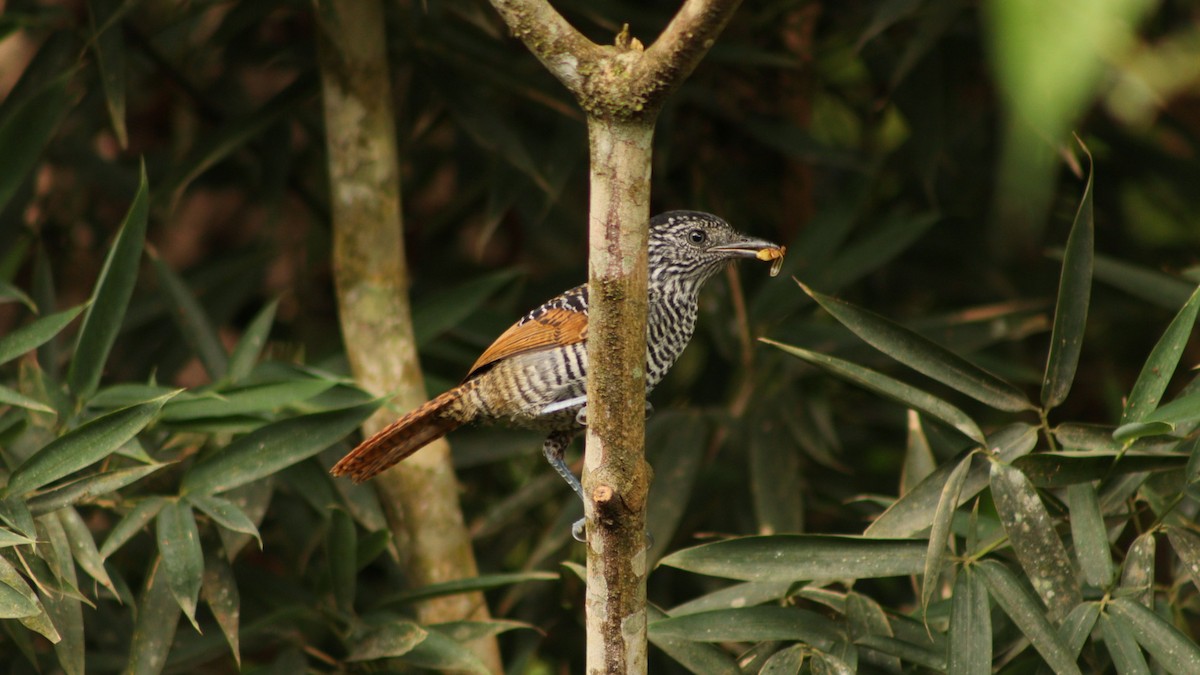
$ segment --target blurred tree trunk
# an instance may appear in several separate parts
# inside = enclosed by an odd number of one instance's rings
[[[413,409],[426,400],[411,322],[403,239],[398,163],[382,9],[379,0],[316,0],[333,222],[333,263],[341,326],[353,375],[362,388],[377,395],[393,395],[393,406],[381,410],[363,426],[368,435],[388,424],[401,411]],[[418,586],[477,575],[477,567],[463,520],[447,443],[441,439],[375,479],[409,578]],[[488,618],[487,608],[480,592],[426,600],[418,606],[418,618],[425,623]],[[493,672],[502,672],[496,640],[490,637],[472,646]]]
[[[587,115],[591,164],[589,220],[588,422],[583,483],[588,534],[587,610],[587,673],[646,673],[646,506],[650,477],[644,454],[644,424],[648,233],[652,136],[658,112],[666,96],[690,74],[728,21],[741,0],[688,0],[649,50],[624,28],[612,45],[599,46],[585,38],[544,0],[490,0],[512,30],[553,74],[575,95]]]

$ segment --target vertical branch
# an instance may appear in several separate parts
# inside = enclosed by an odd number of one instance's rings
[[[412,330],[403,239],[398,163],[390,84],[387,67],[382,6],[379,0],[316,0],[333,225],[333,265],[340,321],[348,357],[356,382],[375,395],[393,394],[394,408],[406,410],[420,405],[426,398]],[[459,506],[456,481],[450,462],[448,444],[440,440],[376,480],[396,541],[406,541],[404,567],[414,583],[421,585],[477,575],[477,568]],[[429,600],[418,606],[419,618],[425,622],[488,618],[486,606],[480,593]],[[501,670],[494,638],[475,645],[476,650],[494,672]],[[383,408],[363,426],[369,434],[387,424],[395,412]]]

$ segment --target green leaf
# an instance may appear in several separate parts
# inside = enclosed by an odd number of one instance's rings
[[[1200,589],[1200,536],[1189,530],[1181,527],[1171,526],[1165,529],[1172,547],[1178,555],[1194,584]]]
[[[669,548],[680,523],[686,515],[695,484],[704,460],[710,428],[701,415],[670,411],[657,414],[647,422],[646,441],[648,460],[656,469],[648,498],[647,515],[647,530],[656,534],[647,554],[648,561],[657,561]]]
[[[312,378],[260,384],[214,393],[210,396],[198,396],[178,399],[164,406],[162,419],[166,422],[176,422],[196,419],[230,417],[278,410],[290,405],[313,398],[336,385],[336,381]]]
[[[331,509],[329,527],[325,540],[325,551],[330,577],[330,585],[337,610],[346,615],[353,615],[356,575],[358,568],[356,557],[357,534],[352,518],[341,509]]]
[[[160,497],[150,497],[138,502],[135,507],[115,525],[100,549],[100,555],[104,558],[108,558],[153,520],[167,503],[167,499]]]
[[[956,579],[952,599],[949,631],[948,662],[947,672],[965,675],[986,675],[991,673],[992,659],[992,632],[990,608],[987,589],[982,579],[972,566],[963,567]]]
[[[38,306],[30,296],[18,287],[7,281],[0,279],[0,304],[4,304],[13,301],[21,302],[30,312],[38,313]]]
[[[116,590],[110,577],[104,566],[104,561],[97,548],[93,535],[81,516],[75,509],[70,507],[58,510],[56,514],[69,541],[75,562],[86,574],[109,590],[115,596]]]
[[[648,629],[650,635],[671,637],[700,642],[757,642],[767,640],[800,641],[826,650],[843,637],[836,623],[814,612],[794,607],[759,606],[697,613],[679,617],[670,617],[651,623]]]
[[[0,548],[23,545],[32,545],[36,543],[36,540],[24,536],[7,528],[0,527]]]
[[[1013,461],[1013,466],[1021,470],[1034,485],[1040,488],[1058,488],[1105,479],[1110,476],[1117,476],[1147,472],[1171,471],[1183,468],[1189,459],[1185,456],[1103,452],[1099,453],[1047,452],[1023,456]]]
[[[235,504],[229,500],[221,497],[197,494],[188,496],[187,500],[196,508],[207,515],[220,525],[229,530],[253,536],[258,542],[260,550],[263,546],[261,537],[258,530],[253,521]]]
[[[774,535],[744,537],[719,541],[677,551],[663,558],[660,564],[706,575],[748,581],[793,581],[810,579],[887,577],[917,574],[923,570],[926,543],[918,540],[894,540],[822,535]]]
[[[774,654],[768,659],[759,672],[759,675],[798,675],[805,659],[808,649],[805,645],[796,644],[789,647],[785,647]]]
[[[1115,572],[1110,551],[1106,528],[1095,489],[1089,481],[1072,485],[1068,489],[1069,519],[1076,555],[1080,563],[1085,581],[1094,586],[1105,588],[1112,582]]]
[[[279,303],[279,299],[275,299],[263,307],[250,323],[235,347],[229,359],[228,374],[230,381],[236,382],[248,376],[252,371],[256,364],[269,335]]]
[[[1194,291],[1195,285],[1158,271],[1149,269],[1101,255],[1095,255],[1094,270],[1095,278],[1156,306],[1172,311],[1178,311],[1188,300]]]
[[[4,386],[0,384],[0,405],[10,405],[48,414],[56,414],[55,410],[39,401],[24,395],[19,392]]]
[[[679,616],[718,609],[725,609],[758,605],[767,602],[779,600],[788,596],[794,583],[791,579],[783,581],[738,583],[697,597],[674,607],[670,611],[670,616]]]
[[[153,420],[161,408],[177,392],[173,392],[148,402],[119,410],[94,419],[56,439],[31,456],[14,471],[5,490],[5,496],[20,495],[39,488],[103,459],[124,445]]]
[[[1120,584],[1120,588],[1125,591],[1135,591],[1136,595],[1131,596],[1137,601],[1148,607],[1153,607],[1156,547],[1155,530],[1150,530],[1138,536],[1130,546],[1125,557]]]
[[[44,344],[64,329],[85,307],[81,305],[76,307],[41,318],[4,336],[0,337],[0,364],[5,363]]]
[[[1107,612],[1112,617],[1118,617],[1133,633],[1137,641],[1168,673],[1191,673],[1200,672],[1200,646],[1179,631],[1175,626],[1142,605],[1127,598],[1117,598],[1108,605]]]
[[[416,589],[403,591],[385,596],[374,603],[380,606],[392,604],[408,604],[433,598],[482,591],[534,581],[556,581],[560,578],[558,574],[550,572],[532,571],[515,573],[497,573],[431,584]]]
[[[1112,436],[1114,440],[1127,443],[1145,437],[1164,435],[1172,433],[1175,429],[1175,424],[1166,422],[1151,421],[1153,422],[1135,422],[1122,425],[1113,431]]]
[[[420,667],[434,670],[473,673],[481,675],[490,675],[491,671],[482,663],[474,652],[436,630],[430,630],[424,639],[409,651],[399,657],[402,661]]]
[[[844,360],[776,342],[765,338],[759,338],[764,342],[815,365],[841,378],[875,392],[941,421],[956,429],[971,439],[981,444],[986,442],[977,424],[958,408],[937,397],[890,377]]]
[[[96,56],[96,60],[114,133],[121,148],[128,148],[128,134],[125,120],[126,106],[126,50],[119,17],[133,5],[115,0],[88,0],[92,48]]]
[[[1086,642],[1091,635],[1100,614],[1100,604],[1096,602],[1084,602],[1074,608],[1063,621],[1059,629],[1058,634],[1061,642],[1069,649],[1071,654],[1077,658]]]
[[[919,413],[910,409],[907,416],[907,423],[908,429],[905,456],[901,477],[899,494],[902,496],[908,493],[936,470],[937,463],[922,425]]]
[[[1200,305],[1200,288],[1197,288],[1175,317],[1151,352],[1125,404],[1121,418],[1122,425],[1144,420],[1159,404],[1169,382],[1177,367],[1184,348],[1192,332]]]
[[[147,577],[147,585],[138,603],[135,622],[130,647],[130,653],[125,672],[129,675],[157,675],[163,671],[171,648],[179,621],[180,610],[166,579],[160,559],[149,567],[156,571]]]
[[[399,620],[389,622],[370,631],[355,641],[346,660],[352,662],[404,656],[424,640],[430,633],[412,621]]]
[[[997,409],[1010,412],[1019,412],[1036,408],[1018,388],[915,332],[884,317],[841,300],[822,294],[800,283],[802,289],[843,325],[873,347],[911,368],[983,403]]]
[[[954,466],[945,463],[909,492],[895,502],[866,529],[864,536],[882,538],[896,538],[911,537],[931,526],[945,485]],[[1019,423],[1002,428],[990,436],[988,446],[1004,461],[1012,461],[1031,452],[1037,443],[1037,427]],[[969,472],[961,491],[957,507],[978,494],[988,483],[988,468],[986,462],[977,461]]]
[[[241,663],[240,658],[239,624],[240,618],[240,596],[230,563],[220,551],[219,547],[214,547],[206,553],[201,589],[201,596],[209,607],[221,630],[239,667]]]
[[[1020,470],[999,462],[991,462],[990,484],[998,515],[1015,553],[1031,582],[1049,609],[1049,616],[1057,622],[1081,601],[1079,585],[1070,559],[1054,527],[1054,523],[1032,484]]]
[[[211,494],[226,491],[270,475],[282,469],[315,455],[349,434],[378,408],[379,401],[366,404],[292,418],[269,424],[233,442],[196,463],[184,478],[181,487],[183,494]]]
[[[419,346],[426,346],[429,341],[461,323],[465,319],[473,314],[501,289],[520,274],[516,269],[510,269],[471,280],[444,292],[430,294],[414,304],[412,312],[413,316],[412,322],[416,341]]]
[[[927,612],[930,600],[938,587],[947,548],[947,543],[954,514],[958,505],[961,492],[975,453],[970,453],[961,460],[950,474],[940,495],[932,523],[926,552],[921,590],[921,608]]]
[[[200,304],[182,279],[157,255],[152,250],[149,256],[154,267],[170,313],[175,320],[183,337],[199,360],[206,372],[212,380],[218,380],[224,377],[228,366],[228,358],[215,327]]]
[[[20,618],[34,616],[43,611],[41,604],[36,595],[13,566],[6,558],[0,556],[0,619]]]
[[[1104,642],[1119,675],[1150,675],[1150,670],[1133,634],[1134,628],[1118,614],[1110,615],[1102,614],[1099,619],[1099,625]]]
[[[1089,166],[1088,177],[1082,198],[1065,248],[1050,345],[1041,394],[1042,403],[1047,410],[1058,406],[1065,400],[1074,379],[1082,346],[1090,297],[1094,249],[1093,194],[1094,167]]]
[[[86,399],[96,391],[107,358],[119,332],[137,279],[148,220],[149,189],[143,162],[138,189],[101,270],[90,302],[84,316],[67,378],[70,388],[79,399]]]
[[[172,594],[179,606],[199,633],[200,629],[195,617],[195,612],[204,570],[204,557],[199,538],[199,534],[193,511],[189,504],[169,500],[162,508],[157,517],[157,542],[162,561],[162,569]]]
[[[113,493],[121,488],[134,483],[151,474],[169,465],[165,464],[152,464],[111,471],[105,471],[69,482],[44,492],[28,500],[29,508],[34,515],[41,515],[61,508],[92,499],[97,496]]]
[[[991,596],[1042,656],[1057,675],[1082,675],[1070,651],[1062,642],[1053,626],[1043,612],[1041,604],[1007,567],[997,561],[985,560],[974,566],[988,587]]]
[[[56,77],[47,84],[41,86],[38,92],[5,112],[0,121],[0,146],[3,150],[5,159],[0,172],[0,212],[4,211],[11,199],[36,165],[46,146],[71,106],[71,96],[67,89],[70,82],[70,72]]]
[[[717,646],[650,632],[647,640],[692,672],[719,675],[740,675],[741,671],[733,657]],[[650,604],[647,608],[648,619],[651,624],[663,619],[666,615]]]

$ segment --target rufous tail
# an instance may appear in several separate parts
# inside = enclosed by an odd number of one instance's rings
[[[401,461],[426,445],[467,422],[459,416],[451,417],[448,413],[455,402],[463,396],[464,387],[455,387],[410,412],[365,440],[343,458],[330,471],[335,476],[347,475],[358,484],[373,477]]]

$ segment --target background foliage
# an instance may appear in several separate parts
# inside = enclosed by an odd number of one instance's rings
[[[652,672],[1034,672],[1044,662],[1059,672],[1195,672],[1200,533],[1196,532],[1194,343],[1200,120],[1200,15],[1190,2],[885,0],[853,3],[757,2],[743,7],[703,65],[664,110],[656,139],[654,209],[701,208],[790,247],[786,267],[807,289],[748,265],[708,290],[696,339],[656,394],[647,447],[656,473],[650,510],[652,532],[650,598],[669,618],[652,625]],[[400,576],[374,492],[326,476],[352,431],[377,405],[346,380],[330,286],[322,131],[310,5],[298,2],[7,2],[0,31],[0,474],[0,660],[8,672],[333,670],[388,656],[387,668],[476,668],[456,641],[500,630],[510,673],[579,672],[583,658],[582,595],[569,528],[580,507],[535,452],[539,438],[508,430],[467,430],[453,437],[465,505],[497,623],[420,626],[404,618],[415,593]],[[388,4],[416,325],[432,393],[450,384],[516,315],[584,277],[586,142],[581,114],[480,1]],[[674,3],[558,2],[591,38],[606,43],[625,21],[648,44],[674,8]]]

